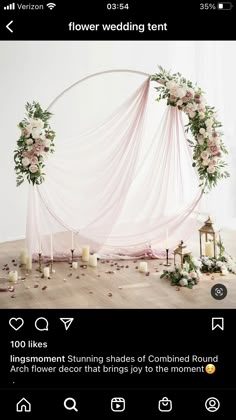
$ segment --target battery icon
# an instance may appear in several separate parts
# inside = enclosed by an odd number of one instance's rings
[[[217,3],[217,6],[218,10],[231,10],[233,6],[234,5],[230,2],[220,2],[222,3]]]

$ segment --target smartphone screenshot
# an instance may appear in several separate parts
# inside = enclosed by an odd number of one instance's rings
[[[4,419],[39,418],[56,416],[63,419],[203,418],[230,419],[235,417],[236,242],[235,89],[236,58],[235,2],[136,2],[132,0],[121,2],[22,2],[2,0],[0,18],[0,200],[0,416]]]

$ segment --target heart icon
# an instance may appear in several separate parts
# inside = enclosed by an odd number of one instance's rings
[[[24,322],[25,321],[21,318],[11,318],[9,321],[9,325],[15,330],[17,331],[18,330],[23,326]]]

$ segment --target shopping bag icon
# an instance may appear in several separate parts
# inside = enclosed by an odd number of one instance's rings
[[[160,412],[170,412],[172,409],[172,401],[167,398],[168,397],[164,397],[160,400],[159,400],[158,404],[158,408]]]

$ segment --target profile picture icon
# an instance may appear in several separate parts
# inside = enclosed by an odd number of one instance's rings
[[[217,398],[213,397],[208,398],[205,402],[205,408],[208,410],[206,411],[212,412],[216,412],[220,407],[220,402]]]

